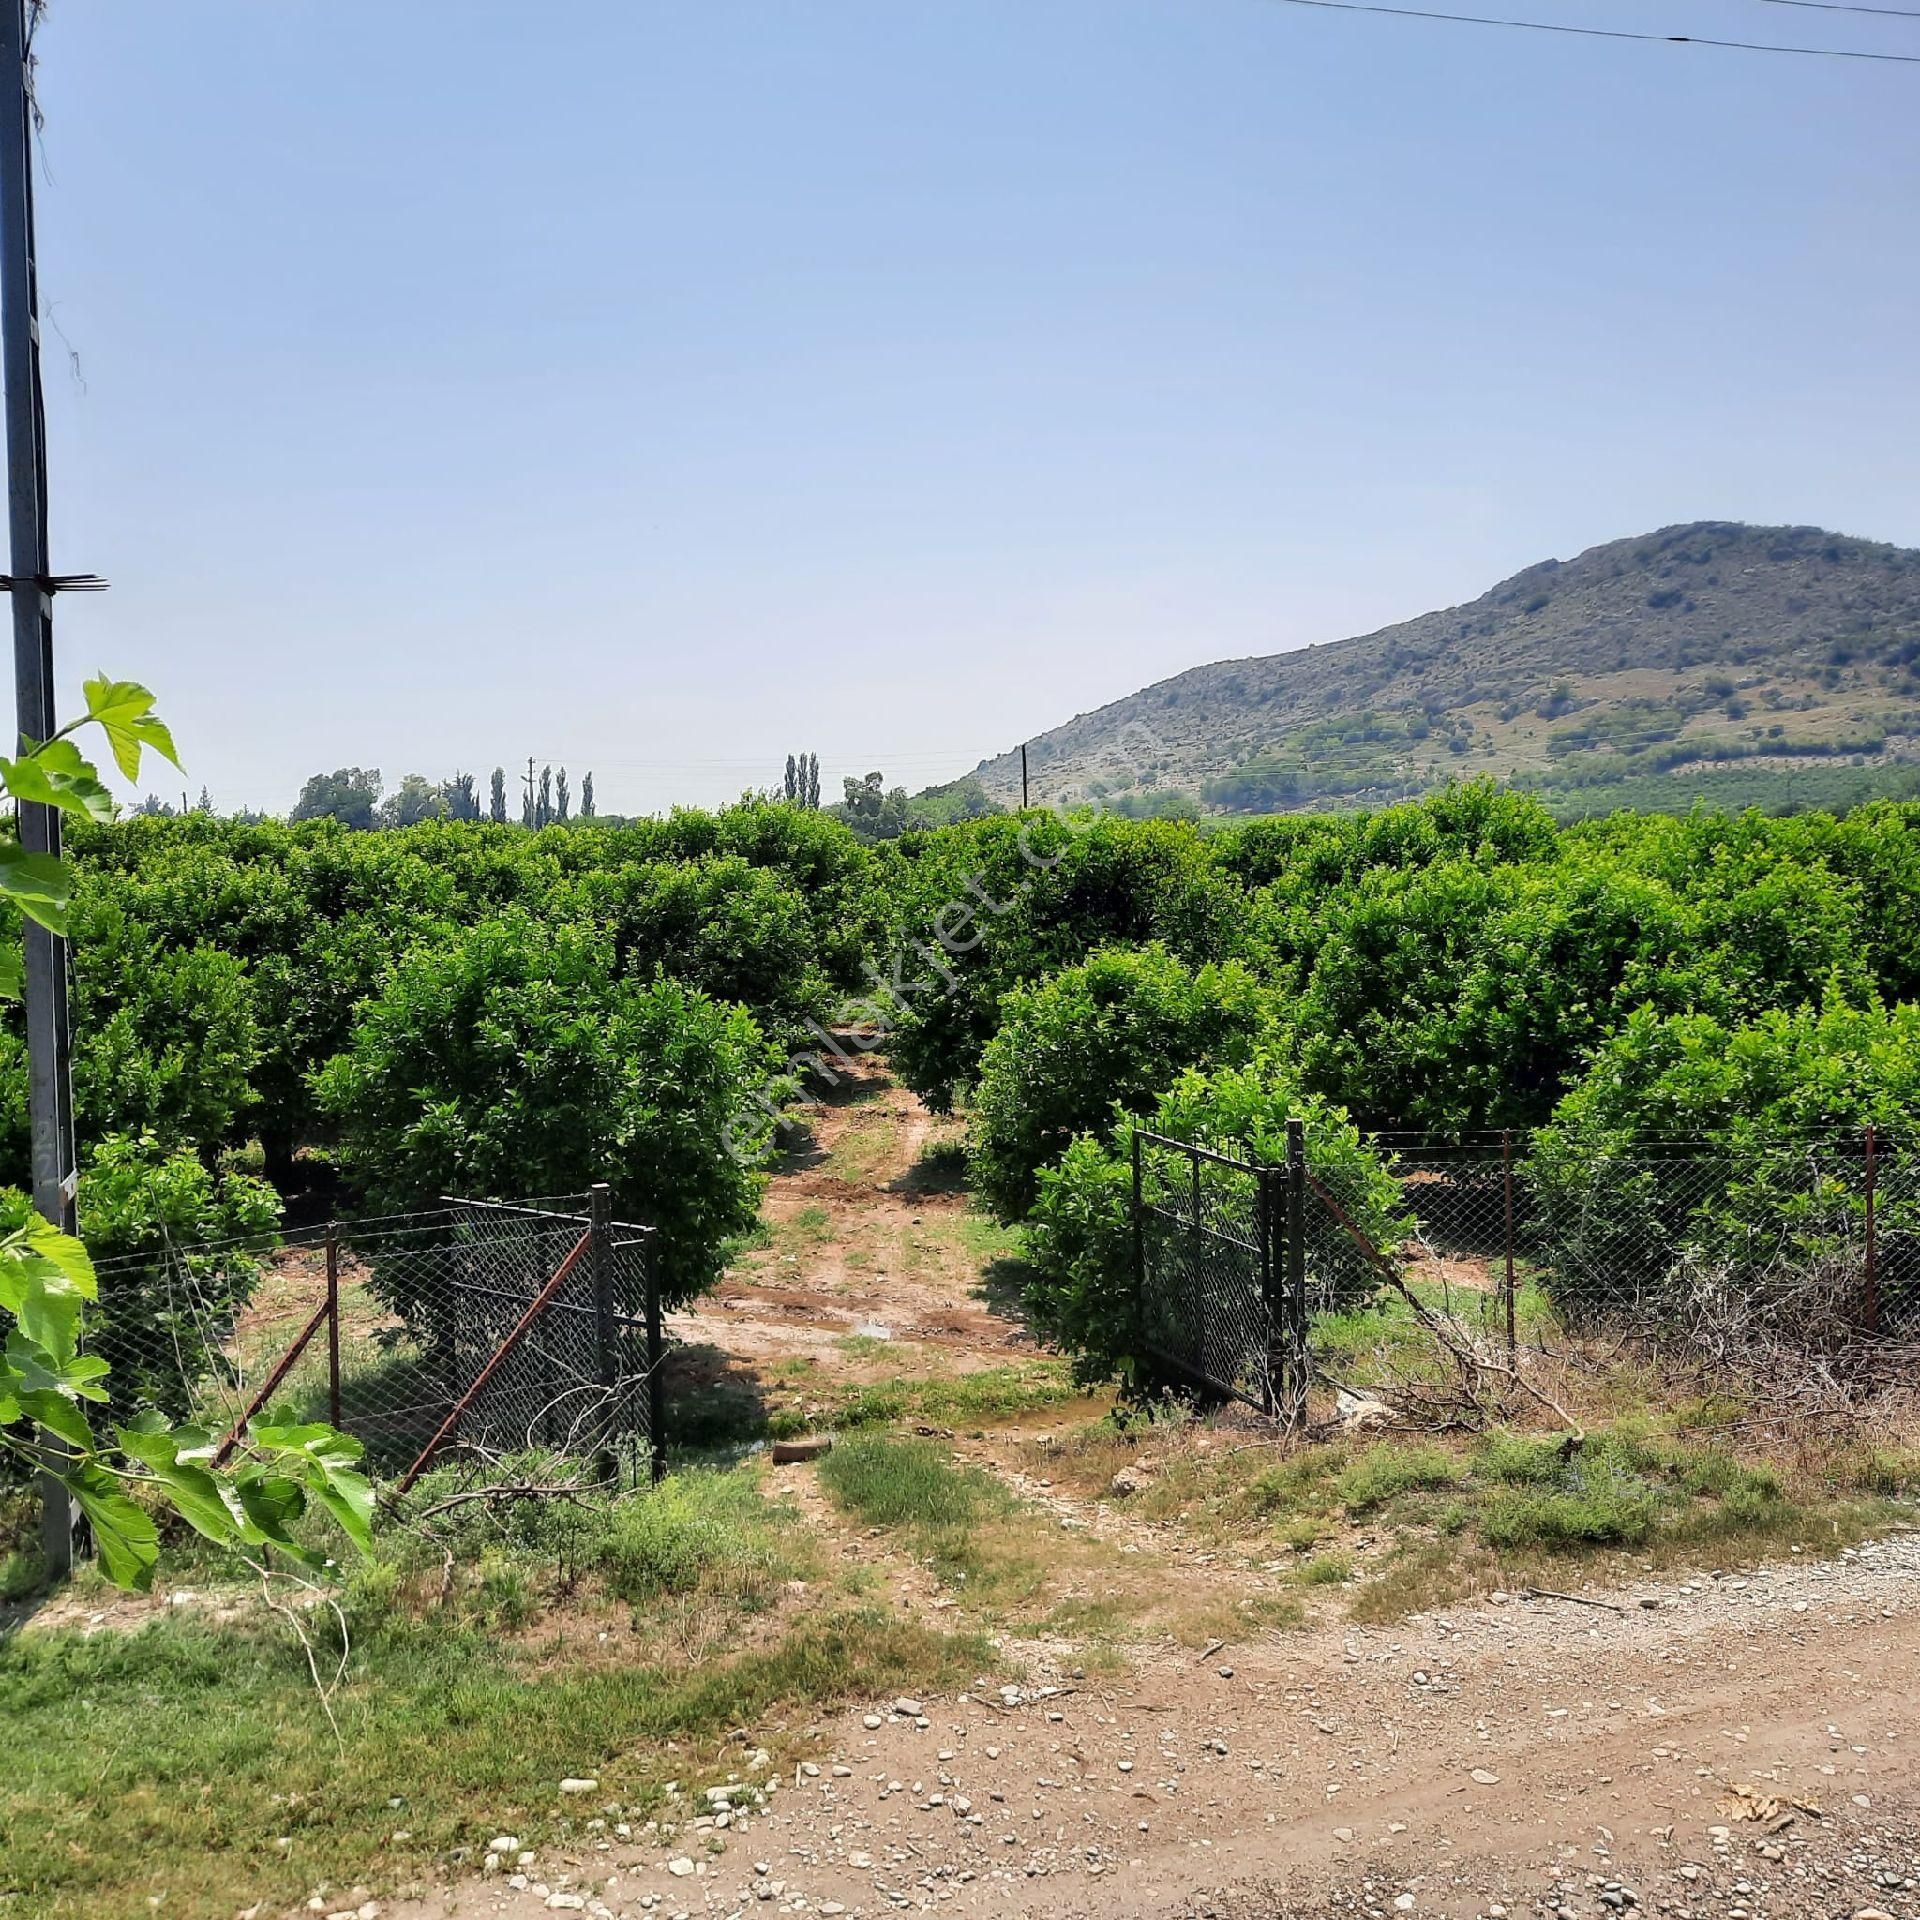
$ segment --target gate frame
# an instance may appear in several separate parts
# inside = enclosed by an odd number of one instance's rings
[[[1303,1121],[1288,1120],[1288,1158],[1284,1166],[1253,1158],[1238,1158],[1215,1147],[1135,1125],[1131,1130],[1134,1343],[1137,1349],[1200,1388],[1246,1402],[1296,1430],[1305,1424],[1310,1373],[1304,1239],[1306,1172]],[[1184,1232],[1205,1234],[1243,1248],[1255,1258],[1258,1304],[1266,1322],[1265,1379],[1258,1398],[1240,1386],[1207,1373],[1148,1339],[1146,1308],[1147,1265],[1146,1222],[1150,1213]],[[1203,1159],[1249,1176],[1253,1186],[1254,1238],[1252,1244],[1213,1233],[1201,1224],[1198,1197],[1199,1168]],[[1193,1170],[1195,1202],[1191,1221],[1145,1199],[1142,1147],[1169,1149],[1187,1157]]]

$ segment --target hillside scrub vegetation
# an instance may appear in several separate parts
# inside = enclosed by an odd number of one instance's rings
[[[1702,791],[1776,810],[1913,794],[1920,723],[1920,552],[1810,527],[1694,522],[1614,541],[1525,569],[1475,599],[1350,639],[1192,667],[1027,742],[1033,799],[1050,803],[1097,799],[1121,814],[1280,811],[1405,800],[1488,774],[1531,789],[1568,816],[1629,805],[1687,811]],[[981,764],[974,777],[992,799],[1012,805],[1021,794],[1021,759],[1010,753]]]

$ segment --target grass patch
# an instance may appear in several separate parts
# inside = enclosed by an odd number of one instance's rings
[[[656,1804],[660,1783],[689,1765],[667,1742],[713,1749],[735,1727],[755,1727],[783,1709],[824,1710],[851,1699],[957,1684],[986,1669],[987,1649],[875,1610],[828,1614],[802,1622],[772,1645],[726,1661],[562,1666],[472,1626],[400,1623],[357,1647],[349,1680],[334,1700],[343,1745],[337,1750],[293,1640],[275,1627],[213,1628],[171,1615],[136,1635],[25,1634],[0,1647],[0,1716],[8,1729],[8,1766],[0,1780],[0,1857],[16,1910],[58,1920],[145,1920],[153,1913],[229,1913],[264,1899],[270,1911],[292,1910],[321,1882],[337,1890],[362,1880],[384,1897],[431,1871],[450,1848],[476,1848],[505,1826],[543,1847],[610,1802],[635,1812]],[[584,1772],[603,1782],[590,1804],[563,1806],[555,1789],[560,1777]]]
[[[842,1440],[821,1462],[821,1478],[832,1500],[852,1517],[897,1535],[949,1585],[963,1588],[983,1605],[1014,1606],[1033,1601],[1047,1587],[1048,1553],[1011,1494],[996,1478],[980,1469],[957,1465],[942,1446],[922,1438],[861,1434]]]
[[[1485,1580],[1472,1555],[1464,1555],[1449,1541],[1427,1541],[1406,1545],[1396,1552],[1382,1571],[1359,1587],[1349,1604],[1350,1617],[1360,1624],[1389,1624],[1462,1598],[1483,1588]]]
[[[1249,1596],[1175,1611],[1166,1623],[1177,1643],[1196,1653],[1217,1642],[1235,1645],[1270,1637],[1305,1624],[1306,1613],[1299,1596],[1289,1593]]]
[[[1552,1484],[1561,1474],[1567,1457],[1564,1437],[1501,1432],[1488,1436],[1474,1455],[1474,1470],[1480,1478],[1504,1486],[1543,1486]]]
[[[621,1504],[615,1511],[599,1549],[598,1562],[607,1590],[617,1599],[636,1606],[698,1595],[741,1611],[763,1610],[778,1585],[812,1564],[796,1550],[798,1512],[788,1504],[767,1502],[752,1471],[738,1468],[731,1472],[685,1472],[673,1475],[645,1497]]]
[[[798,1403],[770,1407],[760,1383],[713,1348],[676,1349],[668,1371],[669,1431],[677,1450],[698,1453],[821,1431],[860,1432],[908,1421],[970,1429],[1086,1402],[1066,1363],[1048,1356],[965,1373],[916,1378],[897,1377],[864,1385],[835,1385],[821,1379],[819,1364],[810,1356],[793,1357],[768,1367],[765,1384],[799,1396]],[[860,1359],[891,1357],[903,1365],[900,1343],[858,1334],[843,1336],[836,1344],[843,1351]]]
[[[1354,1574],[1354,1564],[1350,1555],[1340,1552],[1327,1552],[1315,1556],[1303,1562],[1295,1571],[1294,1578],[1303,1586],[1341,1585],[1350,1581]]]
[[[1480,1538],[1491,1547],[1564,1549],[1582,1546],[1638,1545],[1649,1539],[1659,1518],[1659,1501],[1651,1488],[1634,1477],[1603,1474],[1588,1476],[1575,1488],[1530,1488],[1501,1491],[1481,1510],[1476,1524]]]
[[[854,1436],[833,1449],[821,1462],[821,1477],[837,1504],[860,1520],[881,1527],[919,1531],[970,1527],[988,1513],[1004,1510],[1010,1498],[989,1474],[956,1466],[944,1449],[925,1439]]]
[[[1886,1446],[1868,1446],[1844,1458],[1839,1469],[1842,1483],[1863,1492],[1892,1497],[1920,1493],[1920,1451]]]
[[[1444,1379],[1453,1363],[1442,1354],[1405,1299],[1395,1292],[1384,1291],[1362,1306],[1315,1316],[1310,1333],[1313,1352],[1341,1379],[1359,1388],[1416,1378]],[[1498,1291],[1481,1292],[1414,1279],[1410,1291],[1429,1310],[1458,1318],[1485,1334],[1505,1335],[1505,1304]],[[1523,1277],[1514,1298],[1516,1330],[1522,1339],[1557,1323],[1550,1298],[1536,1282]]]
[[[775,1229],[763,1218],[755,1221],[752,1225],[723,1243],[720,1256],[723,1265],[731,1265],[747,1253],[767,1249],[775,1244]]]
[[[1029,1468],[1094,1499],[1103,1496],[1117,1469],[1130,1468],[1129,1514],[1256,1550],[1262,1537],[1300,1559],[1288,1575],[1294,1587],[1351,1580],[1354,1617],[1384,1622],[1494,1588],[1565,1584],[1569,1560],[1589,1562],[1601,1578],[1636,1574],[1643,1562],[1667,1568],[1802,1550],[1832,1552],[1902,1515],[1897,1500],[1920,1492],[1920,1454],[1887,1445],[1783,1465],[1735,1450],[1745,1413],[1726,1402],[1695,1401],[1680,1410],[1624,1414],[1577,1442],[1566,1434],[1496,1430],[1469,1444],[1334,1441],[1282,1450],[1247,1445],[1199,1421],[1119,1423],[1110,1418],[1029,1443]],[[1629,1405],[1650,1396],[1622,1391]]]
[[[1456,1457],[1438,1446],[1383,1444],[1367,1449],[1340,1473],[1334,1485],[1335,1496],[1348,1514],[1357,1516],[1374,1513],[1406,1493],[1450,1488],[1461,1479],[1461,1466]]]
[[[852,1185],[872,1186],[892,1158],[895,1150],[895,1126],[888,1110],[856,1108],[823,1163],[823,1170],[837,1181]]]
[[[959,1290],[979,1292],[990,1272],[1018,1258],[1024,1244],[1021,1229],[1002,1225],[983,1211],[968,1209],[933,1208],[915,1219],[902,1236],[899,1254],[905,1273],[920,1280],[949,1281]]]
[[[17,1547],[0,1554],[0,1604],[27,1599],[37,1593],[45,1582],[45,1565],[41,1553],[35,1548]]]
[[[849,1389],[840,1399],[821,1398],[799,1418],[794,1431],[825,1430],[853,1433],[891,1425],[911,1418],[923,1423],[962,1427],[1004,1421],[1071,1404],[1085,1398],[1063,1362],[1046,1357],[1013,1365],[921,1378],[896,1378]],[[876,1356],[897,1349],[897,1343],[874,1340],[869,1347],[856,1349],[853,1343],[870,1337],[853,1335],[838,1342],[843,1350]]]
[[[1892,1498],[1910,1487],[1901,1459],[1861,1464],[1858,1478],[1823,1470],[1792,1476],[1766,1461],[1743,1460],[1722,1443],[1722,1420],[1675,1423],[1633,1415],[1572,1444],[1566,1435],[1489,1434],[1466,1456],[1448,1502],[1419,1516],[1426,1526],[1404,1538],[1355,1596],[1352,1612],[1361,1621],[1386,1622],[1498,1587],[1513,1588],[1565,1580],[1567,1559],[1587,1559],[1603,1579],[1646,1565],[1667,1568],[1735,1557],[1757,1558],[1795,1546],[1817,1553],[1833,1551],[1864,1537],[1900,1513]]]
[[[963,1138],[933,1138],[924,1142],[914,1163],[896,1184],[900,1189],[912,1193],[961,1193],[967,1188],[969,1169],[967,1149]]]

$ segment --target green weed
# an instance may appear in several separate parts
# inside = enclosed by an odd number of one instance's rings
[[[1352,1558],[1344,1553],[1330,1552],[1321,1554],[1307,1560],[1296,1569],[1294,1577],[1302,1586],[1343,1585],[1353,1578],[1354,1568]]]
[[[1477,1525],[1481,1537],[1492,1547],[1507,1549],[1640,1544],[1651,1535],[1658,1517],[1658,1504],[1650,1488],[1629,1478],[1598,1474],[1582,1487],[1563,1489],[1530,1487],[1497,1492],[1480,1511]]]
[[[1499,1432],[1488,1437],[1478,1449],[1472,1464],[1477,1475],[1502,1486],[1544,1486],[1556,1482],[1564,1468],[1566,1455],[1565,1437]]]
[[[867,1434],[844,1439],[822,1462],[822,1480],[837,1505],[865,1523],[897,1532],[949,1585],[962,1586],[979,1602],[1005,1606],[1030,1602],[1046,1588],[1050,1562],[1032,1525],[1024,1525],[1018,1504],[998,1480],[980,1469],[956,1465],[944,1449],[928,1440]]]
[[[996,1481],[980,1471],[956,1467],[945,1450],[927,1440],[863,1435],[842,1441],[821,1463],[821,1478],[838,1504],[868,1524],[919,1531],[972,1526],[989,1512],[1004,1511],[1009,1499]]]
[[[0,1604],[25,1599],[38,1592],[45,1580],[44,1563],[38,1549],[15,1548],[0,1555]]]
[[[1462,1469],[1455,1457],[1437,1446],[1384,1444],[1367,1449],[1339,1474],[1334,1490],[1340,1503],[1352,1516],[1372,1513],[1407,1492],[1443,1489],[1457,1484]]]
[[[666,1596],[702,1594],[727,1600],[748,1611],[762,1607],[790,1567],[779,1542],[792,1538],[793,1509],[768,1503],[749,1468],[728,1472],[687,1472],[673,1475],[650,1494],[618,1506],[600,1550],[600,1566],[611,1594],[639,1606]]]
[[[1898,1496],[1920,1492],[1920,1450],[1874,1446],[1858,1452],[1842,1463],[1841,1476],[1843,1483],[1861,1491],[1886,1496]]]

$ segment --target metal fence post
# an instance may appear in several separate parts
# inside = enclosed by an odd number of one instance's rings
[[[1262,1307],[1266,1323],[1265,1346],[1266,1364],[1265,1411],[1284,1417],[1289,1400],[1290,1344],[1287,1299],[1274,1249],[1273,1168],[1254,1161],[1255,1236]]]
[[[338,1431],[341,1423],[341,1382],[338,1241],[336,1224],[328,1223],[325,1246],[326,1295],[328,1318],[329,1422]]]
[[[1308,1380],[1306,1277],[1305,1266],[1306,1162],[1304,1120],[1294,1116],[1287,1121],[1286,1303],[1289,1340],[1288,1423],[1296,1428],[1303,1427],[1307,1418]]]
[[[1131,1209],[1133,1280],[1133,1312],[1136,1359],[1144,1362],[1146,1347],[1146,1267],[1143,1192],[1142,1151],[1140,1132],[1136,1126],[1131,1132]]]
[[[1865,1240],[1863,1316],[1866,1332],[1879,1332],[1880,1316],[1877,1264],[1876,1185],[1877,1166],[1875,1125],[1870,1121],[1865,1128],[1864,1200],[1865,1214]]]
[[[596,1463],[601,1479],[611,1482],[619,1471],[611,1440],[619,1378],[611,1232],[611,1188],[601,1181],[588,1189],[589,1258],[594,1309],[596,1380],[602,1394]]]
[[[667,1469],[666,1440],[667,1409],[664,1373],[664,1340],[660,1297],[653,1243],[651,1237],[640,1246],[644,1265],[646,1297],[645,1301],[649,1406],[650,1471],[652,1483],[657,1485],[665,1478]]]
[[[31,51],[32,12],[24,0],[0,0],[0,358],[4,363],[4,433],[7,476],[8,580],[17,708],[14,740],[48,741],[57,733],[52,616],[58,582],[51,574],[47,546],[47,470],[39,352],[38,295],[33,203]],[[21,945],[27,1071],[28,1143],[34,1206],[49,1223],[70,1234],[76,1232],[69,954],[65,938],[28,919],[10,937]],[[42,1473],[40,1542],[47,1578],[60,1580],[72,1572],[81,1513],[63,1481],[50,1469]],[[28,856],[58,856],[63,852],[60,809],[35,798],[17,804],[17,842]],[[67,1441],[49,1435],[42,1450],[55,1465],[71,1456]]]
[[[1510,1130],[1502,1130],[1502,1153],[1504,1212],[1504,1305],[1507,1351],[1510,1360],[1517,1354],[1516,1284],[1514,1232],[1514,1202]]]

